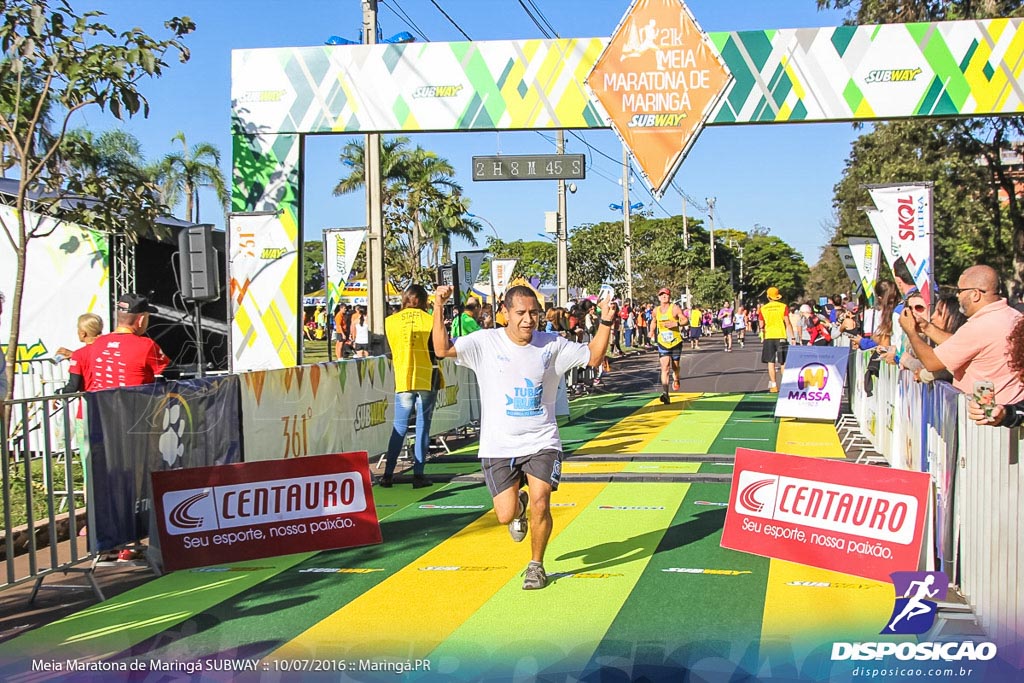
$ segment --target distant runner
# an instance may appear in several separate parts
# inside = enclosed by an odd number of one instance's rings
[[[659,303],[653,312],[650,335],[654,340],[658,351],[661,370],[662,395],[658,399],[664,404],[670,403],[669,392],[669,378],[672,377],[672,392],[680,389],[679,368],[683,338],[681,332],[686,322],[681,308],[670,300],[671,292],[669,288],[661,288],[658,292]]]
[[[452,358],[475,372],[480,388],[481,414],[479,457],[498,521],[507,525],[514,542],[523,541],[532,525],[531,543],[532,559],[525,571],[523,590],[544,589],[548,579],[542,561],[552,529],[550,495],[559,485],[563,453],[555,415],[555,406],[560,380],[569,370],[586,365],[597,368],[604,360],[617,307],[607,297],[600,303],[601,316],[596,333],[588,345],[568,341],[555,333],[537,332],[541,311],[536,293],[526,285],[509,288],[504,302],[509,326],[460,337],[451,345],[444,325],[443,308],[453,289],[449,286],[439,286],[435,293],[432,340],[438,358]],[[520,490],[525,482],[530,492]]]

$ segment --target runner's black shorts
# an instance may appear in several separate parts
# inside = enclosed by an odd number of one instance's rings
[[[562,451],[552,449],[546,449],[534,454],[513,458],[481,458],[481,465],[485,480],[492,497],[511,487],[520,488],[527,482],[526,475],[531,475],[550,484],[553,490],[558,490],[561,474]]]
[[[674,361],[679,361],[681,357],[682,344],[681,342],[673,347],[667,348],[660,345],[660,343],[656,343],[656,347],[658,352],[659,357],[668,356]]]
[[[787,357],[789,342],[783,339],[764,339],[762,347],[761,361],[764,363],[770,363],[777,362],[784,365]]]

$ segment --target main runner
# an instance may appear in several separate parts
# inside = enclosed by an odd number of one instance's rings
[[[682,309],[670,300],[671,292],[666,286],[658,291],[659,304],[653,312],[650,335],[654,340],[658,351],[661,370],[662,395],[658,399],[664,404],[670,403],[669,394],[669,379],[671,374],[673,392],[680,389],[679,368],[683,338],[681,332],[686,323]],[[697,330],[701,329],[698,323]]]
[[[504,328],[484,330],[456,339],[452,347],[444,325],[443,308],[453,289],[449,286],[439,286],[435,292],[432,339],[437,357],[453,358],[476,373],[481,399],[481,423],[479,455],[498,521],[508,525],[513,541],[522,542],[530,526],[532,559],[525,571],[523,590],[543,589],[548,581],[542,562],[551,531],[550,493],[558,488],[561,472],[562,448],[554,411],[559,383],[568,370],[586,365],[597,368],[604,360],[616,311],[609,294],[600,304],[601,318],[593,339],[587,345],[571,342],[554,333],[537,332],[541,312],[536,293],[525,285],[510,288],[504,301],[509,324]],[[525,481],[529,491],[520,491]]]

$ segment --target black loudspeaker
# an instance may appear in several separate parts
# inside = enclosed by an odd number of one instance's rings
[[[182,229],[178,234],[179,256],[179,277],[181,294],[185,300],[203,302],[214,301],[220,298],[220,286],[217,253],[212,241],[213,224],[201,224]]]

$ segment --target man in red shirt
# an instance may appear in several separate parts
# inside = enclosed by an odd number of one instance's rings
[[[150,338],[143,336],[148,329],[150,314],[157,311],[146,298],[135,294],[126,294],[121,296],[116,305],[116,326],[113,332],[98,337],[89,347],[89,373],[85,375],[88,379],[86,390],[91,391],[120,387],[136,386],[154,382],[155,376],[161,373],[171,362],[157,344]]]

